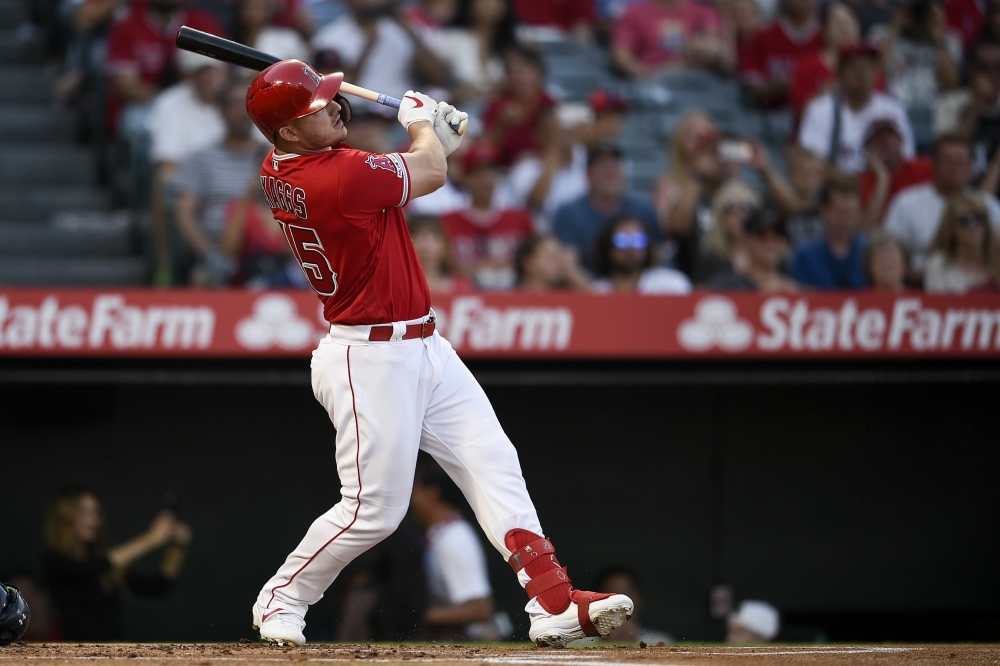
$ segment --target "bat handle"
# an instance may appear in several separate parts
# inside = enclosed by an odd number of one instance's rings
[[[401,104],[401,100],[384,94],[379,94],[375,101],[379,104],[398,109]],[[468,122],[463,122],[456,125],[454,124],[451,125],[452,129],[461,135],[464,135],[467,123]]]

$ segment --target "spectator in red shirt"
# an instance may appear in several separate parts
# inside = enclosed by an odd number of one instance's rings
[[[772,23],[757,33],[750,48],[747,62],[743,64],[741,75],[748,93],[758,105],[768,108],[778,108],[788,104],[791,80],[798,62],[805,57],[818,52],[823,48],[823,40],[817,16],[817,0],[782,0],[780,16]]]
[[[946,0],[944,6],[945,20],[948,28],[960,34],[965,47],[971,45],[979,36],[986,22],[987,8],[987,3],[982,0]]]
[[[590,29],[596,20],[594,2],[587,0],[512,0],[512,5],[515,13],[521,20],[530,25],[540,27],[555,27],[565,32],[581,35],[589,34]]]
[[[873,121],[865,131],[864,145],[867,157],[867,168],[859,174],[859,185],[863,210],[862,229],[872,229],[880,225],[888,207],[897,193],[908,187],[933,181],[933,165],[931,160],[923,155],[908,160],[903,156],[902,149],[903,142],[901,130],[894,120],[887,118]]]
[[[760,8],[755,0],[733,0],[731,10],[731,17],[735,40],[735,48],[736,64],[738,71],[745,71],[750,65],[753,52],[753,39],[762,26],[760,12]]]
[[[175,60],[177,50],[174,42],[178,29],[183,25],[221,36],[223,31],[215,19],[205,12],[187,7],[185,0],[136,0],[130,12],[111,28],[107,44],[106,67],[111,79],[111,89],[108,104],[109,121],[114,125],[123,106],[130,111],[124,130],[130,137],[141,131],[144,115],[136,110],[146,107],[160,91],[180,80]]]
[[[629,7],[615,27],[612,38],[612,55],[614,63],[622,73],[633,78],[649,78],[675,66],[727,70],[734,64],[732,50],[722,37],[722,21],[713,7],[690,0],[646,0]]]
[[[526,211],[513,209],[498,210],[491,205],[499,176],[497,151],[489,144],[481,143],[472,147],[463,155],[464,185],[471,198],[470,208],[442,215],[441,221],[450,240],[452,250],[463,272],[474,280],[478,286],[488,289],[506,289],[515,285],[514,255],[521,241],[533,232],[532,219]]]
[[[821,13],[821,21],[822,49],[804,56],[799,61],[792,76],[790,92],[790,100],[796,120],[800,117],[806,105],[815,97],[825,92],[835,83],[839,50],[843,47],[857,43],[861,37],[861,25],[855,12],[847,3],[834,1],[824,6]]]
[[[554,101],[544,90],[545,71],[543,61],[537,51],[523,46],[517,46],[509,50],[505,56],[506,80],[503,89],[487,103],[484,113],[485,138],[497,148],[499,164],[509,168],[525,151],[539,151],[542,146],[536,130],[540,117],[545,110],[554,105]]]

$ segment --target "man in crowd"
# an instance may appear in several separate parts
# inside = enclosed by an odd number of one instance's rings
[[[315,50],[335,53],[346,80],[368,89],[395,95],[416,87],[415,77],[432,84],[442,84],[449,69],[424,43],[395,4],[386,0],[345,0],[351,12],[319,30],[311,42]],[[378,109],[373,102],[359,102],[360,105]]]
[[[902,132],[894,120],[887,118],[872,122],[865,131],[864,143],[867,159],[867,168],[859,176],[859,182],[863,212],[863,228],[872,229],[879,225],[887,208],[898,193],[903,189],[930,181],[933,177],[933,168],[931,160],[924,156],[916,156],[911,159],[904,158],[902,150],[903,144]]]
[[[973,144],[976,174],[981,173],[986,169],[986,164],[1000,146],[1000,41],[984,40],[973,45],[970,52],[968,87],[940,96],[935,108],[934,123],[935,135],[956,132]]]
[[[184,159],[202,147],[218,143],[225,136],[225,126],[218,104],[218,94],[225,77],[225,70],[219,61],[187,51],[180,51],[177,58],[184,80],[160,93],[153,102],[148,118],[150,142],[149,157],[153,167],[151,214],[156,267],[155,282],[164,285],[170,282],[170,263],[165,188]]]
[[[972,157],[971,146],[964,137],[956,133],[941,135],[935,142],[933,153],[933,181],[905,189],[898,194],[886,214],[884,227],[901,238],[910,254],[912,278],[919,282],[925,268],[928,251],[937,233],[947,200],[951,196],[967,188],[972,176]],[[1000,226],[1000,204],[994,196],[987,194],[977,194],[983,197],[993,228]]]
[[[472,200],[468,208],[442,215],[441,222],[447,233],[454,255],[462,270],[484,289],[504,289],[512,287],[515,281],[514,256],[522,240],[533,232],[533,223],[528,213],[520,209],[498,209],[493,205],[495,192],[500,175],[497,151],[487,143],[483,142],[469,147],[461,159],[464,172],[463,185]]]
[[[600,88],[592,91],[589,97],[589,105],[595,117],[585,133],[584,141],[589,148],[600,143],[614,143],[619,140],[625,125],[628,109],[627,101],[615,92]]]
[[[466,504],[462,493],[437,463],[422,453],[417,464],[410,504],[411,515],[425,531],[426,550],[424,560],[430,603],[424,615],[424,622],[437,639],[494,640],[500,638],[492,625],[495,609],[484,551],[476,532],[458,509]]]
[[[863,265],[864,238],[858,232],[861,220],[861,210],[857,179],[849,174],[834,173],[828,177],[821,194],[819,211],[825,222],[826,230],[824,238],[801,245],[793,256],[791,269],[792,277],[801,285],[821,289],[858,289],[866,287],[868,282]]]
[[[175,216],[178,229],[197,264],[193,279],[195,283],[222,287],[229,282],[231,263],[219,250],[224,228],[224,215],[227,204],[234,200],[244,197],[258,171],[263,149],[255,138],[254,128],[245,110],[246,85],[237,80],[232,80],[221,93],[221,114],[225,124],[225,137],[221,142],[193,153],[182,162],[173,184],[176,191]]]
[[[613,144],[601,143],[590,149],[587,161],[587,173],[588,191],[584,196],[559,208],[555,216],[553,228],[555,234],[564,244],[575,249],[584,265],[593,269],[590,252],[596,238],[612,218],[627,216],[642,221],[651,239],[658,240],[660,236],[655,212],[650,203],[636,196],[627,193],[627,179],[621,150]]]
[[[757,33],[748,47],[745,62],[741,62],[741,77],[750,96],[759,105],[769,108],[783,107],[788,101],[791,77],[798,61],[803,57],[820,51],[823,45],[819,23],[817,19],[817,0],[782,0],[781,12],[774,22]]]
[[[864,135],[867,128],[875,119],[890,119],[896,123],[902,136],[902,156],[910,160],[915,154],[913,134],[904,107],[896,101],[875,89],[876,74],[879,63],[879,51],[866,44],[861,43],[840,49],[838,64],[838,92],[830,92],[818,97],[808,104],[804,112],[798,135],[798,144],[824,158],[840,170],[849,173],[858,173],[865,168]]]
[[[764,601],[746,600],[741,603],[739,609],[727,618],[726,642],[732,644],[744,644],[767,643],[772,641],[778,636],[780,629],[780,614],[774,606]]]
[[[678,65],[692,68],[725,69],[732,65],[733,55],[723,40],[721,19],[713,7],[690,0],[644,0],[628,8],[615,26],[612,37],[612,57],[617,69],[630,78],[649,78]]]

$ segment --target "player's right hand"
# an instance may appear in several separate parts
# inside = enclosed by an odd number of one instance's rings
[[[397,115],[398,120],[403,126],[408,128],[410,124],[420,121],[427,121],[433,124],[435,119],[438,103],[427,95],[412,90],[408,90],[402,99]]]

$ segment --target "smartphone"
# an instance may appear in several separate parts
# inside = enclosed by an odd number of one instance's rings
[[[754,147],[751,143],[741,140],[722,140],[718,142],[718,153],[720,158],[726,161],[742,164],[748,163],[752,160],[754,153]]]

